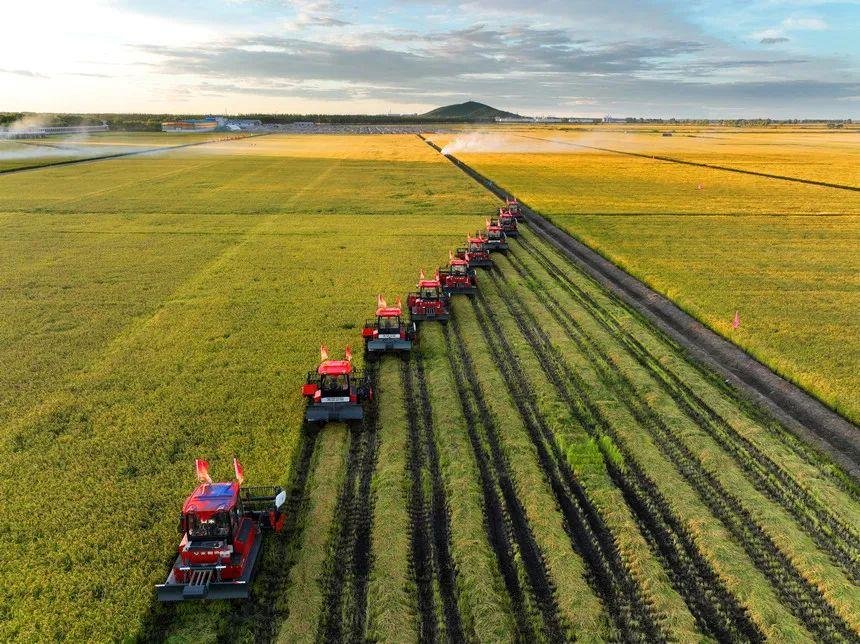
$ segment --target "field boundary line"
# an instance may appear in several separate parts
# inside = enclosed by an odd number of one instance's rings
[[[145,149],[79,159],[71,159],[43,164],[38,164],[0,170],[0,175],[5,175],[17,173],[34,171],[49,168],[94,162],[99,161],[173,150],[210,144],[228,142],[250,138],[269,135],[272,133],[261,133],[225,140],[211,140],[154,148],[147,148]]]
[[[566,141],[516,134],[521,138],[561,144],[569,146],[653,160],[731,172],[812,185],[852,191],[860,191],[860,187],[789,176],[779,175],[744,169],[679,159],[660,155],[653,155],[593,146]]]
[[[526,213],[530,229],[617,298],[686,350],[689,356],[716,373],[736,390],[762,405],[782,424],[807,442],[825,452],[856,480],[860,480],[860,428],[793,383],[784,378],[734,344],[682,310],[678,305],[645,284],[566,231],[561,229],[520,201]],[[453,164],[499,198],[513,198],[511,194],[454,156],[444,155]],[[429,145],[441,154],[439,146],[419,135]]]

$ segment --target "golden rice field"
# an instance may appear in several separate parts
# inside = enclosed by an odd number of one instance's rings
[[[479,295],[454,297],[451,323],[422,323],[417,349],[407,358],[362,359],[360,331],[381,292],[391,299],[412,289],[420,267],[429,273],[497,208],[499,202],[415,136],[272,136],[0,176],[0,444],[0,587],[0,641],[310,642],[315,641],[701,641],[846,642],[860,637],[860,506],[856,481],[703,368],[528,229],[478,277]],[[709,292],[697,314],[723,332],[728,283],[767,305],[743,307],[738,341],[748,347],[768,336],[757,326],[797,314],[805,291],[809,310],[849,316],[850,245],[845,216],[593,215],[551,213],[552,218],[633,270],[648,256],[677,302]],[[232,456],[240,456],[250,485],[283,484],[290,492],[287,533],[267,536],[250,601],[158,604],[152,587],[166,577],[177,545],[176,514],[193,485],[193,458],[208,458],[215,478],[227,478]],[[302,424],[304,373],[316,366],[321,342],[337,356],[348,343],[376,386],[364,423],[311,430]],[[820,326],[819,340],[794,349],[785,369],[813,365],[834,397],[849,383],[823,348],[850,345],[836,325]],[[555,153],[534,194],[574,201],[567,185],[576,154]],[[492,180],[522,182],[549,157],[530,153],[499,155],[511,171]],[[735,221],[733,242],[714,244]],[[745,258],[725,267],[731,245]],[[611,189],[606,203],[625,203]]]
[[[547,130],[534,128],[498,134],[516,153],[457,151],[457,156],[617,263],[776,370],[856,422],[860,417],[860,383],[855,366],[860,358],[860,322],[855,312],[860,304],[860,263],[856,249],[860,243],[860,192],[785,181],[566,146],[572,142],[610,149],[655,155],[855,186],[860,185],[860,146],[856,132],[801,129],[753,132],[683,128],[672,137],[662,137],[659,131],[643,132],[617,125],[607,131],[590,129]],[[737,309],[743,324],[736,333],[729,326]],[[435,137],[444,146],[453,137]]]

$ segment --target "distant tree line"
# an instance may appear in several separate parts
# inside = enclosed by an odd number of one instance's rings
[[[42,114],[19,112],[0,112],[0,126],[7,126],[23,118],[37,118],[42,125],[53,126],[98,125],[105,121],[113,131],[160,131],[162,121],[203,118],[205,114],[150,114],[138,113]],[[419,115],[378,115],[356,114],[351,115],[323,114],[258,114],[230,115],[236,118],[259,119],[265,123],[284,124],[307,121],[317,123],[340,124],[358,124],[485,123],[493,122],[493,119],[469,118],[432,118]],[[656,119],[631,117],[623,120],[628,124],[712,125],[743,127],[763,127],[781,124],[829,124],[832,128],[844,123],[852,123],[851,119],[790,119],[786,120],[766,119]]]

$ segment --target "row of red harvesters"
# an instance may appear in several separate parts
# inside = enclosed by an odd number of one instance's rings
[[[262,528],[281,531],[285,517],[281,510],[287,495],[281,487],[243,488],[243,468],[234,457],[235,482],[213,483],[209,475],[207,462],[198,459],[195,464],[199,484],[183,506],[178,526],[182,537],[177,558],[165,583],[155,586],[160,601],[180,601],[192,599],[241,599],[250,596],[250,584],[260,551]],[[445,323],[451,316],[450,297],[457,294],[472,296],[477,292],[476,268],[492,268],[490,253],[508,251],[507,238],[518,236],[517,222],[525,217],[516,199],[508,199],[496,218],[487,220],[485,230],[467,237],[466,246],[449,253],[449,263],[429,279],[421,272],[416,292],[407,295],[408,321],[404,317],[400,298],[391,307],[378,295],[375,320],[365,323],[362,333],[368,359],[387,352],[408,353],[418,338],[418,322],[435,320]],[[351,349],[347,347],[343,360],[329,359],[328,350],[324,345],[321,349],[321,362],[316,371],[308,374],[302,393],[307,399],[305,418],[309,424],[321,425],[331,421],[361,421],[364,416],[363,403],[374,396],[370,379],[353,370]]]

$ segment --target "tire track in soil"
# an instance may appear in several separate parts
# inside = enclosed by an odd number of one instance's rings
[[[437,444],[432,405],[428,390],[422,354],[415,352],[415,364],[418,398],[423,424],[426,462],[429,473],[430,491],[430,513],[434,562],[439,593],[442,605],[446,640],[455,642],[466,641],[457,599],[457,573],[451,552],[451,530],[449,509]]]
[[[467,356],[459,330],[452,334],[447,325],[443,325],[442,329],[446,347],[446,351],[460,401],[468,436],[479,473],[484,503],[484,521],[489,542],[494,551],[510,602],[517,632],[515,640],[520,641],[535,641],[536,635],[528,615],[525,594],[520,582],[511,531],[497,486],[496,474],[478,433],[479,416],[472,399],[475,384],[474,373],[470,360],[463,360]]]
[[[420,637],[422,642],[436,642],[439,638],[437,618],[434,605],[434,582],[433,555],[430,537],[430,524],[425,502],[423,470],[424,466],[421,431],[414,387],[413,367],[409,361],[401,360],[401,380],[404,391],[404,403],[408,429],[408,465],[410,485],[408,496],[411,550],[410,565],[416,585]]]
[[[857,636],[838,614],[819,589],[803,577],[786,554],[782,551],[737,498],[727,490],[686,445],[678,441],[659,415],[638,397],[630,382],[616,371],[610,358],[585,334],[578,335],[575,328],[560,322],[569,338],[574,341],[590,362],[601,379],[613,392],[641,427],[649,433],[659,450],[696,492],[700,499],[742,547],[756,566],[767,579],[784,605],[820,641],[835,642],[855,640]],[[587,398],[585,384],[558,354],[529,313],[523,312],[547,348],[556,355],[558,362],[567,379],[579,393],[580,400],[591,408],[592,415],[600,413]],[[598,415],[582,418],[590,423],[593,431],[598,431],[596,421]],[[558,309],[544,305],[551,314]],[[505,279],[494,273],[496,280]]]
[[[477,378],[477,372],[463,340],[458,321],[453,319],[451,325],[467,380],[460,382],[468,382],[488,444],[491,462],[497,474],[497,482],[504,500],[511,529],[531,591],[543,620],[543,632],[550,641],[559,641],[563,639],[565,630],[561,621],[555,596],[555,588],[546,565],[543,554],[531,530],[525,509],[520,501],[507,459],[501,447],[502,443],[498,430]]]
[[[588,567],[587,579],[604,604],[605,609],[622,639],[626,641],[664,641],[665,637],[657,623],[638,585],[622,561],[613,536],[584,489],[572,473],[552,433],[539,410],[531,383],[515,355],[494,312],[486,304],[483,294],[479,292],[478,297],[471,300],[477,319],[529,436],[536,450],[540,466],[549,483],[564,519],[565,529],[571,540],[572,547],[583,559]]]
[[[566,259],[560,260],[572,268],[587,281],[605,293],[607,298],[658,336],[663,337],[665,344],[678,359],[690,365],[708,382],[734,403],[749,418],[760,425],[785,447],[810,466],[816,468],[833,483],[854,500],[860,500],[860,488],[848,473],[838,474],[831,469],[833,465],[824,455],[817,452],[808,444],[782,426],[763,409],[757,405],[751,405],[734,389],[726,385],[726,381],[695,360],[691,360],[675,342],[667,337],[649,320],[614,293],[605,289],[594,277],[585,273],[576,263]],[[564,290],[573,295],[578,287],[564,274],[547,254],[528,239],[521,236],[519,240],[522,245]],[[844,469],[840,466],[836,466],[839,471]]]
[[[378,375],[379,363],[366,360],[367,369],[374,394],[372,400],[368,402],[363,431],[368,435],[368,445],[362,462],[361,473],[359,482],[358,513],[356,525],[356,539],[352,559],[353,563],[352,574],[353,590],[352,619],[352,641],[364,641],[365,637],[367,609],[367,594],[370,569],[373,563],[372,546],[373,515],[375,498],[372,488],[373,475],[376,469],[378,453],[378,401],[375,393],[378,387]]]
[[[641,470],[624,447],[616,440],[616,445],[624,457],[626,464],[623,470],[601,448],[601,453],[610,476],[630,508],[646,540],[666,571],[673,586],[685,602],[701,630],[719,641],[763,641],[763,636],[745,611],[728,591],[686,531],[654,484]],[[493,280],[512,315],[553,385],[573,416],[595,439],[600,437],[590,427],[563,385],[553,360],[525,323],[535,326],[537,321],[518,311],[526,305],[509,289],[502,293],[494,275]],[[531,386],[523,386],[527,403],[535,417],[541,419],[542,431],[551,447],[557,466],[568,483],[578,484],[550,429],[543,422],[536,398],[530,392]],[[487,318],[483,324],[493,331],[505,353],[514,355],[495,316],[481,293],[474,307]],[[527,384],[527,377],[517,363],[511,378]],[[604,433],[614,439],[614,431],[605,429],[608,425],[601,417]]]
[[[562,273],[541,250],[529,242],[524,242],[523,248],[532,254],[558,285],[570,295],[602,327],[618,339],[628,354],[650,374],[664,392],[669,395],[683,413],[702,429],[731,456],[733,460],[760,492],[779,504],[785,511],[792,515],[814,541],[848,577],[856,585],[860,580],[860,539],[853,529],[801,486],[786,470],[771,459],[746,437],[741,435],[715,410],[672,371],[663,365],[660,360],[610,314],[606,312],[592,296]],[[540,287],[540,281],[520,259],[510,253],[511,264],[520,276]],[[571,315],[552,298],[556,309],[567,318],[568,323],[577,325]],[[542,287],[543,297],[551,298]]]
[[[372,563],[371,543],[374,499],[371,486],[378,450],[378,407],[374,397],[367,405],[364,422],[350,425],[350,444],[345,477],[334,515],[341,518],[341,523],[331,546],[324,595],[324,609],[320,619],[318,638],[326,642],[363,641],[365,633],[368,572]],[[367,360],[366,366],[374,392],[376,389],[378,364]]]
[[[276,638],[278,628],[287,615],[280,602],[288,580],[289,572],[294,561],[296,549],[301,542],[301,532],[305,528],[303,518],[307,508],[307,484],[314,460],[318,440],[318,430],[303,422],[302,431],[303,441],[297,459],[285,506],[285,525],[282,534],[268,535],[269,542],[266,546],[268,553],[264,552],[261,561],[270,562],[267,568],[261,569],[257,577],[262,582],[255,583],[250,602],[231,602],[232,609],[216,637],[218,642],[234,642],[241,638],[250,625],[255,642],[270,642]]]

